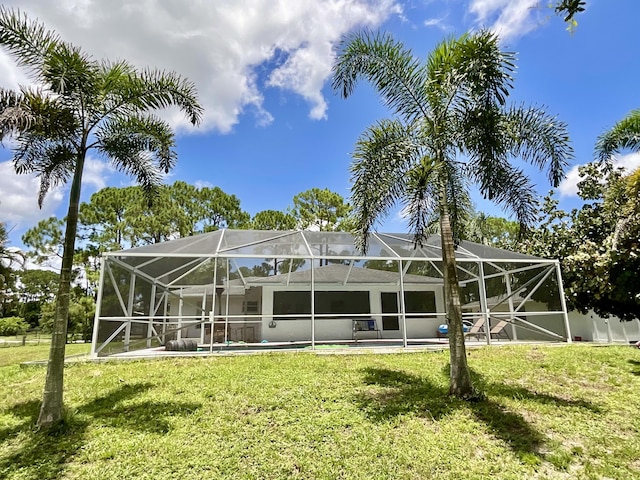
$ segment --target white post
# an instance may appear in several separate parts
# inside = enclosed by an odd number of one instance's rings
[[[178,318],[178,325],[177,338],[178,340],[182,339],[182,326],[183,304],[184,303],[183,296],[183,290],[184,289],[180,288],[179,293],[179,297]]]
[[[563,284],[562,279],[560,265],[559,261],[556,261],[555,263],[558,285],[565,326],[567,343],[572,343],[572,339],[571,334],[567,310]]]
[[[205,320],[206,298],[206,292],[207,290],[206,285],[204,288],[201,307],[201,312],[202,318],[201,316],[202,321],[200,323],[200,331],[201,329],[200,342],[202,344],[204,344],[205,338]]]
[[[315,350],[315,279],[314,262],[312,258],[311,265],[311,269],[310,273],[311,279],[311,342],[312,350]],[[320,258],[320,263],[322,261]]]
[[[505,273],[506,292],[508,297],[508,301],[511,325],[512,338],[515,342],[518,340],[517,335],[517,329],[515,323],[514,308],[509,273]]]
[[[128,352],[129,350],[131,327],[132,322],[131,318],[133,314],[133,304],[135,292],[135,281],[136,277],[134,273],[131,273],[130,285],[129,292],[127,308],[127,317],[128,317],[125,329],[124,346],[124,351]]]
[[[165,345],[166,343],[166,334],[165,336],[167,320],[168,308],[168,299],[169,295],[167,290],[163,293],[164,297],[163,313],[162,338],[162,344]]]
[[[151,294],[149,310],[149,321],[147,331],[147,339],[146,344],[149,349],[151,346],[151,339],[153,331],[153,320],[155,316],[155,303],[156,291],[157,287],[154,282],[151,289]]]
[[[97,353],[96,351],[98,338],[100,318],[101,305],[103,296],[104,282],[105,262],[105,258],[101,256],[100,261],[100,271],[98,293],[96,303],[96,308],[94,320],[94,328],[92,337],[91,354],[91,358],[97,358]],[[117,288],[114,284],[114,289]]]
[[[406,313],[406,309],[404,293],[403,272],[403,264],[402,260],[399,260],[399,271],[400,279],[399,283],[400,291],[400,311],[402,321],[403,337],[403,347],[407,349],[407,336]]]
[[[226,273],[227,271],[226,280],[226,284],[227,284],[226,288],[227,292],[225,302],[225,337],[224,339],[225,345],[228,345],[229,340],[228,339],[228,333],[229,324],[228,326],[229,304],[230,276],[229,264],[229,260],[227,257],[226,262]]]
[[[490,316],[490,312],[487,303],[485,281],[483,264],[482,260],[478,262],[479,273],[478,284],[479,288],[480,302],[482,313],[484,317],[485,321],[484,326],[487,345],[491,345],[491,335]]]
[[[214,260],[213,288],[212,291],[212,308],[209,314],[210,326],[210,353],[214,352],[213,351],[214,336],[215,316],[215,312],[217,297],[216,289],[217,287],[217,256]]]

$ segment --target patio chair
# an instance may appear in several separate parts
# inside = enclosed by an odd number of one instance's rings
[[[494,338],[501,338],[510,339],[510,338],[505,328],[510,322],[506,320],[501,320],[491,328],[490,333]]]
[[[479,317],[472,325],[470,329],[464,333],[465,338],[472,336],[476,336],[476,340],[479,340],[481,336],[485,335],[484,329],[485,319],[484,317]]]
[[[507,320],[500,320],[494,325],[490,328],[490,335],[494,338],[499,338],[510,339],[510,338],[505,328],[510,322]],[[479,317],[468,332],[465,332],[465,337],[471,336],[475,336],[478,341],[481,336],[485,336],[485,332],[484,328],[485,324],[485,320],[483,317]]]

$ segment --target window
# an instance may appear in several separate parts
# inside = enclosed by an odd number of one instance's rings
[[[426,313],[435,313],[436,311],[435,292],[431,291],[406,291],[404,296],[405,300],[405,313],[411,313],[421,314]]]
[[[344,314],[370,314],[370,310],[369,291],[320,291],[315,293],[315,312],[319,315]]]
[[[390,314],[398,314],[398,294],[395,292],[383,292],[381,295],[381,300],[382,312],[384,314],[382,321],[383,330],[399,330],[399,317],[396,315],[388,315]]]
[[[273,295],[273,311],[274,315],[309,315],[311,312],[311,296],[309,291],[276,291]]]
[[[369,291],[320,291],[315,293],[315,311],[316,315],[335,315],[370,314]],[[274,316],[281,315],[310,315],[311,311],[311,294],[307,291],[275,291],[273,298],[273,310]]]
[[[258,301],[243,301],[242,312],[242,313],[247,314],[253,314],[258,313]]]

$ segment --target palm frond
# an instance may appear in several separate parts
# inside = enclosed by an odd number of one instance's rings
[[[169,125],[164,121],[153,115],[133,115],[122,117],[115,117],[101,125],[96,132],[96,146],[105,154],[112,157],[116,160],[127,154],[144,151],[148,152],[157,163],[159,168],[166,173],[174,167],[177,156],[174,150],[175,144],[173,132]]]
[[[468,97],[481,104],[487,105],[505,105],[508,96],[513,86],[513,73],[515,69],[515,52],[501,51],[497,34],[486,30],[473,34],[461,37],[455,50],[458,57],[454,63],[455,68],[464,72],[464,80],[463,84],[467,92]]]
[[[38,174],[40,181],[38,196],[38,204],[41,209],[43,202],[50,189],[64,184],[68,182],[73,173],[72,169],[75,165],[73,153],[59,145],[56,145],[49,153],[50,161],[45,164],[40,164]]]
[[[62,100],[68,96],[81,95],[85,97],[93,97],[96,93],[96,78],[99,65],[78,47],[59,41],[44,58],[41,75],[42,80],[55,95],[60,96]]]
[[[0,88],[0,143],[7,137],[14,134],[19,131],[30,128],[29,127],[34,123],[35,119],[33,114],[26,104],[24,96],[19,92]]]
[[[103,60],[100,64],[99,68],[98,79],[100,90],[105,96],[103,100],[105,104],[109,103],[111,94],[126,91],[130,78],[136,75],[136,71],[134,67],[127,62],[122,60],[114,62]]]
[[[469,188],[469,182],[463,165],[455,162],[448,161],[443,164],[442,169],[446,172],[447,195],[447,202],[450,224],[455,244],[459,244],[463,234],[464,226],[467,222],[473,211],[473,204],[470,197]]]
[[[155,109],[160,109],[175,106],[184,112],[193,125],[198,125],[201,121],[203,110],[198,101],[195,84],[174,72],[168,72],[157,70],[145,70],[140,73],[121,75],[117,83],[118,90],[111,91],[110,111],[106,112],[107,116],[112,113],[119,114],[126,113],[133,114]],[[101,75],[111,82],[116,80],[115,72],[111,69]],[[118,68],[124,68],[121,63]]]
[[[452,118],[452,131],[457,133],[451,139],[459,150],[469,156],[472,161],[491,171],[495,159],[502,159],[506,157],[509,144],[508,138],[504,130],[504,116],[502,110],[495,105],[477,105],[467,108]]]
[[[520,224],[523,231],[534,223],[537,211],[536,206],[537,204],[533,186],[528,178],[522,170],[511,165],[506,158],[495,158],[488,168],[487,163],[481,163],[476,160],[469,163],[468,168],[468,174],[472,181],[477,183],[482,194],[487,198],[509,211],[513,212]]]
[[[640,151],[640,109],[631,111],[626,117],[617,123],[608,131],[598,137],[595,149],[596,157],[601,161],[609,161],[611,156],[622,149],[629,149],[633,151]]]
[[[366,252],[368,236],[374,224],[388,214],[390,209],[402,198],[406,188],[404,177],[420,153],[420,144],[416,142],[413,128],[403,125],[400,121],[384,120],[367,129],[358,140],[353,156],[354,160],[351,167],[351,200],[356,231],[357,246],[361,251]]]
[[[410,229],[413,233],[415,246],[422,246],[430,234],[437,230],[435,221],[438,217],[439,206],[437,182],[438,173],[436,164],[431,158],[425,157],[403,176],[406,184],[403,198],[404,207],[402,213],[407,218]]]
[[[46,56],[60,41],[58,35],[48,30],[36,20],[30,20],[19,10],[0,6],[0,46],[7,50],[13,55],[19,66],[26,67],[33,77],[39,79]]]
[[[35,120],[31,126],[27,129],[31,135],[37,135],[48,138],[52,140],[62,140],[75,142],[76,146],[79,145],[80,133],[81,126],[78,121],[73,106],[69,107],[67,102],[60,96],[52,96],[38,89],[23,88],[22,93],[28,108]]]
[[[56,140],[30,132],[25,132],[18,137],[17,141],[18,145],[14,151],[13,164],[17,174],[33,173],[40,178],[40,185],[38,195],[38,203],[41,208],[45,197],[50,188],[66,183],[73,174],[76,163],[75,146],[64,140]]]
[[[167,173],[174,165],[177,157],[174,149],[174,140],[171,128],[163,121],[156,117],[150,115],[146,116],[136,116],[116,117],[101,125],[96,132],[96,147],[101,153],[110,158],[113,164],[120,170],[135,177],[145,193],[150,203],[155,197],[157,188],[162,182],[161,171]]]
[[[163,178],[160,171],[156,166],[149,152],[143,151],[138,151],[124,158],[117,158],[112,155],[112,162],[118,170],[126,174],[134,177],[141,188],[146,199],[149,207],[151,206],[158,195],[158,190],[162,183]]]
[[[498,107],[504,105],[512,87],[515,53],[500,51],[498,37],[494,34],[484,30],[473,35],[465,34],[458,38],[447,39],[436,46],[427,59],[428,83],[425,87],[433,109],[438,110],[441,117],[447,115],[452,111],[459,115],[469,110],[494,106]]]
[[[395,42],[391,36],[367,31],[359,31],[348,36],[341,42],[337,61],[333,67],[333,89],[345,98],[351,95],[358,81],[362,78],[366,79],[377,89],[386,105],[394,112],[410,123],[416,119],[430,116],[429,106],[423,90],[427,78],[425,69],[409,50],[404,48],[400,42]]]
[[[502,131],[506,132],[506,149],[511,155],[521,158],[542,170],[546,168],[549,181],[556,188],[564,177],[564,172],[573,156],[573,149],[570,144],[567,125],[556,118],[547,114],[543,109],[533,107],[514,106],[504,113]]]

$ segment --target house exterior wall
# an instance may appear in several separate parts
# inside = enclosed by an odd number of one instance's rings
[[[213,304],[212,294],[208,294],[205,303],[205,313],[203,314],[201,310],[202,306],[202,295],[185,296],[182,307],[182,325],[192,321],[194,325],[184,329],[181,333],[179,337],[183,339],[193,339],[203,343],[210,343],[210,332],[211,328],[209,323],[201,324],[201,320],[208,320],[209,316],[208,313],[211,309]],[[243,308],[244,296],[230,295],[227,308],[227,300],[225,295],[222,295],[220,304],[216,304],[215,310],[222,313],[214,315],[217,331],[224,322],[224,317],[228,310],[228,315],[243,315]],[[252,333],[241,329],[245,327],[243,318],[230,318],[227,328],[227,338],[232,341],[245,341],[245,333]],[[179,316],[179,311],[178,302],[173,302],[169,311],[169,315],[174,316]],[[252,335],[252,340],[254,340],[255,335]],[[188,317],[198,317],[196,319]]]
[[[399,330],[383,330],[381,296],[383,292],[398,292],[386,286],[379,286],[363,285],[357,286],[349,285],[345,286],[333,285],[329,287],[323,285],[315,291],[369,291],[370,309],[370,315],[363,317],[328,318],[318,314],[315,319],[315,341],[349,340],[353,339],[353,318],[370,318],[375,319],[380,337],[386,339],[402,339],[403,322],[399,320]],[[262,311],[264,316],[262,320],[262,340],[269,342],[312,341],[312,327],[310,318],[273,320],[273,302],[274,292],[287,290],[281,287],[263,287],[262,298]],[[443,322],[444,317],[433,314],[406,318],[407,338],[436,338],[438,325]],[[444,304],[441,287],[430,285],[405,285],[405,291],[431,291],[435,293],[436,309],[439,313],[444,311]],[[358,332],[358,338],[377,338],[378,332]],[[304,288],[300,286],[287,288],[293,291],[310,290],[308,287]]]
[[[229,315],[243,315],[243,302],[249,300],[258,301],[258,307],[263,316],[256,318],[247,317],[230,319],[227,336],[230,341],[263,341],[272,342],[311,341],[311,318],[284,320],[277,320],[273,329],[268,325],[272,322],[274,292],[284,290],[280,287],[261,287],[248,296],[229,295]],[[605,319],[592,312],[585,314],[573,311],[568,313],[572,340],[602,343],[628,343],[640,340],[640,321],[622,322],[616,317]],[[422,316],[406,316],[407,339],[436,338],[439,324],[445,323],[443,289],[432,286],[417,286],[407,285],[407,291],[434,291],[438,314]],[[317,341],[348,340],[353,338],[353,327],[352,318],[328,318],[317,315],[315,323],[315,337]],[[383,330],[381,296],[383,292],[398,293],[383,286],[368,287],[370,295],[371,318],[375,319],[380,337],[384,339],[402,339],[403,323],[399,321],[399,330]],[[527,311],[544,311],[547,306],[534,302],[528,302],[524,311],[516,313],[529,321],[560,335],[565,335],[562,314],[544,316],[527,316]],[[549,336],[517,325],[507,327],[508,337],[520,340],[549,340]],[[182,308],[183,324],[189,322],[191,316],[200,317],[201,296],[191,296],[184,299]],[[203,328],[197,325],[183,330],[181,338],[195,339],[203,343],[210,343],[208,324]],[[330,291],[362,291],[363,288],[348,286],[331,286]],[[223,312],[215,318],[224,316],[226,309],[226,298],[223,294],[220,305],[215,306]],[[170,316],[178,316],[178,301],[173,301],[169,312]],[[359,338],[377,338],[377,332],[359,332]],[[508,305],[502,304],[492,312],[508,312]],[[207,311],[211,310],[212,300],[209,294],[205,306]]]

